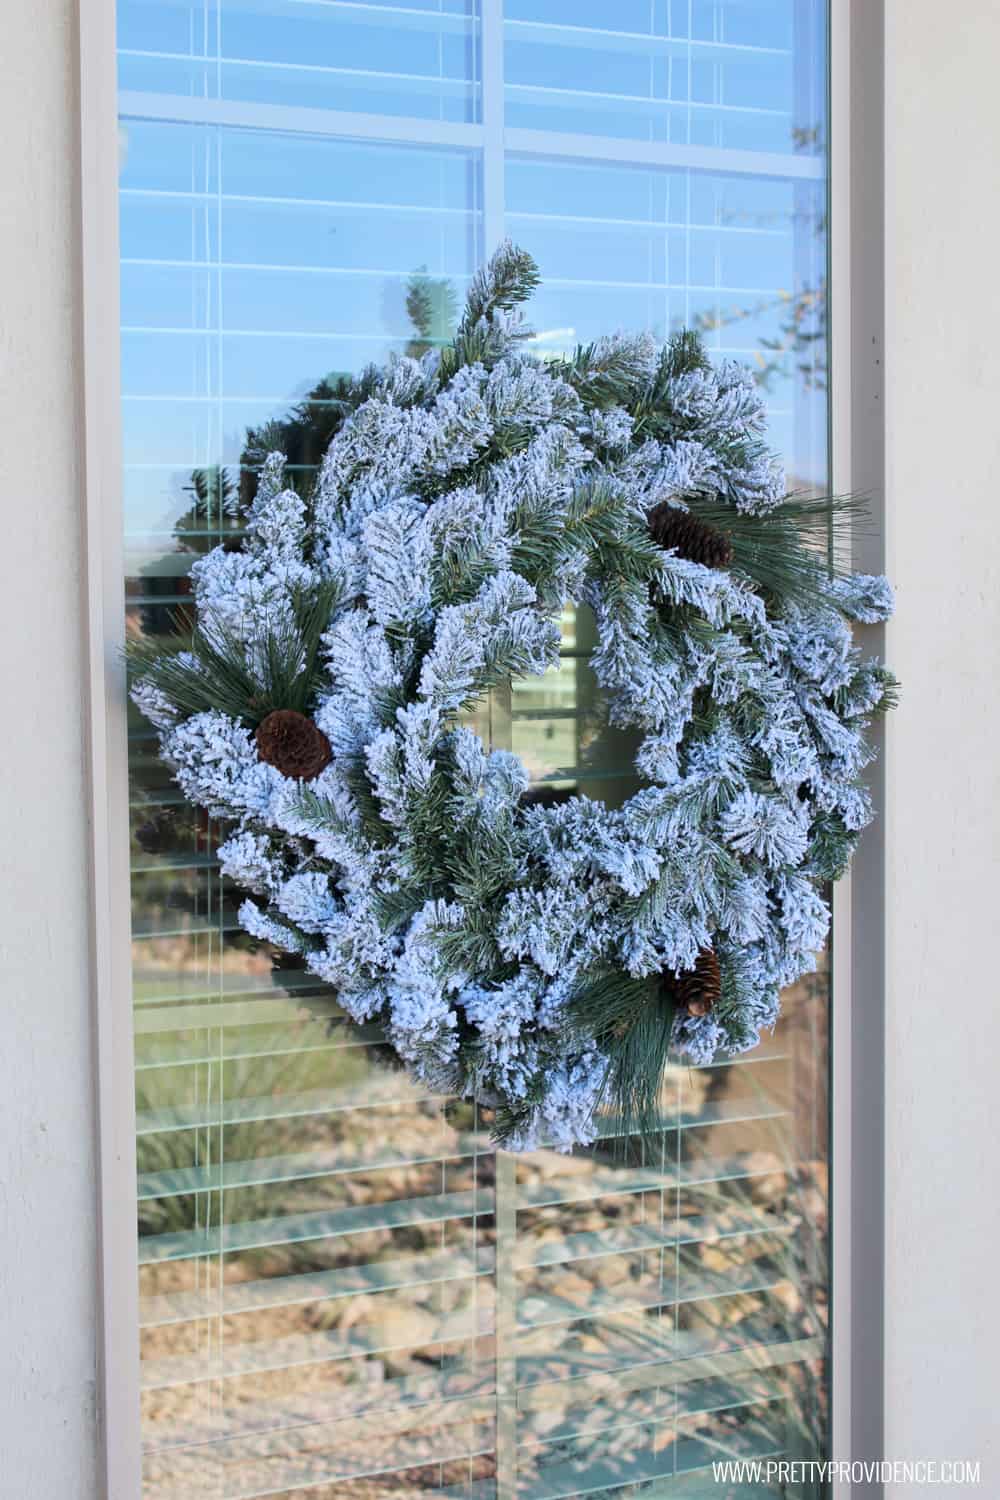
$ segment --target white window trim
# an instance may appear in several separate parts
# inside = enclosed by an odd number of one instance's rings
[[[131,1002],[126,715],[123,666],[124,614],[119,343],[118,144],[114,0],[79,0],[80,134],[87,602],[92,900],[100,1187],[101,1365],[99,1384],[106,1500],[139,1500],[141,1486],[133,1039]],[[852,870],[835,890],[832,995],[832,1455],[838,1458],[881,1458],[883,1433],[884,1137],[884,835],[879,821],[866,833]],[[830,95],[831,465],[835,492],[870,492],[876,523],[882,520],[885,449],[881,357],[884,316],[883,202],[884,0],[831,0]],[[710,149],[568,140],[537,131],[503,130],[496,59],[501,27],[500,0],[483,0],[483,123],[480,127],[407,121],[406,140],[454,146],[497,144],[535,155],[626,160],[638,165],[725,167]],[[489,247],[501,236],[503,201],[496,149],[485,152],[484,239]],[[331,133],[326,112],[259,108],[252,122]],[[813,164],[759,153],[747,158],[746,170],[813,177]],[[884,545],[879,524],[857,541],[855,562],[866,571],[882,571]],[[386,139],[386,120],[347,115],[336,132]],[[243,124],[244,107],[216,104],[220,124],[235,107]],[[872,626],[866,643],[878,651],[882,630]],[[855,1487],[838,1481],[835,1496],[847,1500]],[[882,772],[875,771],[876,805],[882,806]],[[882,1486],[866,1485],[865,1495],[882,1495]]]
[[[84,385],[84,534],[87,612],[93,986],[98,1134],[100,1364],[97,1385],[102,1444],[103,1492],[109,1500],[138,1500],[142,1488],[138,1284],[136,1250],[137,1203],[130,937],[127,734],[124,662],[124,549],[121,483],[120,336],[118,217],[118,145],[114,0],[79,0],[81,242]]]
[[[832,970],[831,1268],[832,1272],[832,1456],[843,1461],[884,1458],[885,1110],[885,822],[881,815],[865,833],[848,875],[834,888]],[[885,562],[885,444],[883,356],[885,307],[884,148],[885,0],[831,0],[830,73],[830,207],[831,473],[834,492],[866,494],[871,504],[871,530],[854,538],[853,561],[858,570],[882,574]],[[835,1481],[833,1495],[842,1500],[856,1492],[881,1498],[884,1485]],[[869,780],[877,810],[885,809],[884,756],[880,756]],[[884,626],[859,631],[868,650],[883,655]]]

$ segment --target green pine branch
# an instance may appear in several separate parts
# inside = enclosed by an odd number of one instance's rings
[[[581,986],[568,1004],[565,1025],[568,1045],[583,1048],[591,1038],[608,1059],[608,1068],[598,1108],[611,1114],[618,1125],[620,1144],[627,1149],[630,1138],[651,1133],[662,1124],[660,1101],[664,1070],[668,1059],[675,1012],[674,1002],[658,974],[640,979],[619,971],[599,974]]]
[[[231,627],[216,626],[207,631],[198,624],[188,635],[180,633],[167,644],[160,638],[129,642],[125,655],[133,676],[148,678],[184,717],[214,709],[253,728],[277,708],[307,712],[321,681],[319,656],[322,637],[341,598],[339,586],[331,581],[320,584],[313,592],[296,591],[291,600],[291,617],[283,626],[263,628],[248,641]]]
[[[762,592],[780,602],[814,603],[826,580],[848,576],[852,570],[850,548],[860,523],[869,512],[866,498],[851,495],[818,497],[792,494],[763,515],[743,513],[718,497],[696,495],[686,498],[690,511],[697,519],[729,536],[733,554],[731,570],[742,574]]]
[[[529,300],[540,284],[540,274],[536,263],[530,254],[516,246],[508,239],[501,243],[486,265],[477,270],[470,285],[465,309],[460,326],[460,333],[468,332],[480,319],[490,320],[499,309],[509,311]]]

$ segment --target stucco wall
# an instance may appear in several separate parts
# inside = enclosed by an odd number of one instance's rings
[[[900,593],[887,651],[905,686],[887,743],[887,1116],[886,1452],[893,1457],[971,1457],[983,1461],[986,1493],[1000,1493],[994,1364],[1000,1336],[995,1264],[1000,1246],[1000,1174],[997,1170],[1000,993],[993,956],[1000,828],[1000,713],[996,683],[1000,637],[1000,287],[996,272],[1000,214],[995,181],[1000,152],[1000,7],[987,0],[944,8],[938,0],[887,0],[886,71],[887,205],[886,363],[888,566]],[[0,594],[4,607],[4,774],[0,805],[0,923],[4,1074],[0,1097],[0,1488],[8,1500],[87,1500],[98,1494],[95,1409],[96,1255],[82,623],[79,316],[74,0],[5,0],[4,88],[0,89],[0,419],[8,474],[0,555]]]
[[[886,365],[888,568],[898,587],[899,610],[888,632],[888,652],[903,682],[903,703],[889,730],[887,762],[887,1041],[886,1448],[891,1457],[968,1457],[982,1460],[985,1494],[1000,1494],[997,1352],[1000,1347],[1000,1169],[1000,983],[997,976],[1000,810],[1000,284],[998,276],[1000,123],[1000,6],[989,0],[946,6],[938,0],[888,0],[886,11]]]
[[[0,1491],[7,1500],[86,1500],[97,1495],[95,1388],[96,1301],[94,1099],[92,1074],[82,629],[79,304],[76,181],[76,74],[73,0],[4,0],[3,86],[0,90],[0,410],[5,474],[0,539],[0,598],[3,614],[3,772],[0,796],[0,1056]]]

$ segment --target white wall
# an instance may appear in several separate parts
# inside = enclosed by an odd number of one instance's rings
[[[77,201],[77,102],[74,0],[3,0],[3,82],[0,92],[0,421],[5,474],[0,538],[3,686],[0,827],[0,1310],[0,1491],[7,1500],[86,1500],[98,1494],[95,1399],[96,1291],[94,1110],[91,1047],[81,556],[80,369]]]
[[[986,1494],[1000,1494],[1000,1382],[996,1373],[1000,1341],[1000,983],[998,979],[998,856],[1000,849],[1000,444],[1000,7],[995,0],[886,0],[886,364],[888,568],[898,587],[899,610],[888,631],[888,657],[903,681],[903,704],[889,727],[887,761],[886,1446],[889,1457],[967,1457],[982,1460]]]

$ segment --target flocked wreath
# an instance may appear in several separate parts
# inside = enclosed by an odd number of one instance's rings
[[[892,675],[853,646],[848,621],[883,621],[893,602],[884,578],[839,573],[826,544],[843,506],[785,495],[782,472],[766,447],[763,401],[748,372],[733,363],[711,366],[697,337],[682,333],[660,348],[649,335],[604,338],[565,361],[532,357],[518,309],[538,282],[531,258],[508,243],[474,280],[455,340],[446,349],[368,369],[353,384],[311,492],[287,488],[282,454],[262,455],[255,495],[242,506],[242,541],[210,552],[191,569],[197,621],[181,648],[138,647],[134,701],[159,730],[161,751],[187,798],[231,826],[218,852],[224,872],[249,892],[239,922],[253,937],[299,956],[357,1022],[376,1022],[401,1060],[427,1085],[494,1106],[497,1138],[516,1150],[590,1140],[599,1104],[648,1119],[669,1050],[698,1063],[751,1048],[777,1018],[779,991],[813,967],[829,926],[823,885],[841,874],[872,809],[858,777],[873,755],[864,732],[893,694]],[[613,723],[640,731],[640,790],[617,809],[579,795],[551,806],[529,794],[524,764],[458,723],[461,713],[498,685],[557,665],[560,616],[569,601],[593,610],[597,644],[590,661]]]

